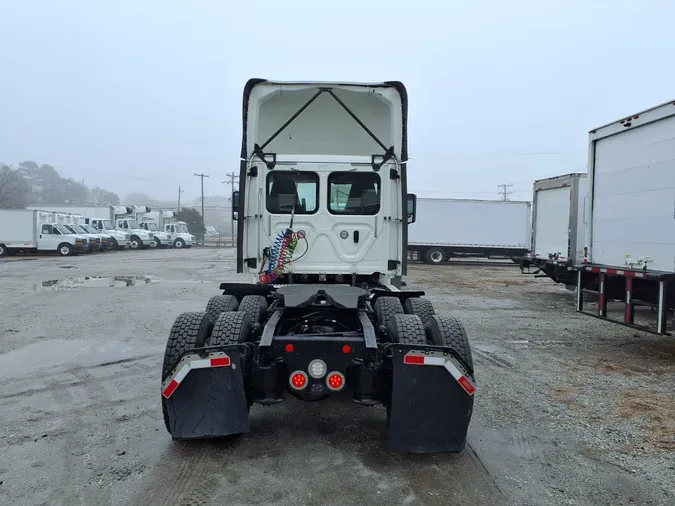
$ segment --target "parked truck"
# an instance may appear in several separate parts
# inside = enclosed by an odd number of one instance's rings
[[[179,249],[192,247],[196,237],[190,234],[186,223],[178,220],[175,212],[170,210],[157,210],[146,214],[145,219],[157,223],[160,229],[173,237],[173,247]]]
[[[68,256],[86,251],[89,247],[87,238],[78,234],[74,234],[62,225],[54,222],[54,217],[52,213],[44,211],[28,210],[14,210],[2,209],[0,213],[0,256],[11,255],[20,252],[28,253],[42,251],[53,251],[62,256]]]
[[[586,206],[588,202],[588,179],[586,173],[572,173],[534,181],[532,209],[532,244],[530,253],[520,259],[521,271],[536,269],[535,276],[541,272],[556,282],[574,287],[576,283],[576,265],[583,262],[586,255],[586,233],[587,223]]]
[[[281,83],[255,79],[246,84],[243,101],[243,130],[239,190],[232,195],[233,217],[237,218],[237,272],[250,275],[252,283],[225,282],[219,286],[223,293],[210,298],[205,310],[179,314],[170,331],[162,367],[161,397],[165,426],[174,439],[207,438],[249,432],[249,408],[255,403],[273,407],[291,395],[303,401],[319,401],[341,392],[360,406],[385,406],[391,450],[402,452],[458,452],[464,448],[473,405],[475,384],[469,340],[460,321],[451,315],[437,314],[423,292],[404,289],[401,278],[406,272],[406,235],[409,223],[415,222],[415,196],[406,194],[407,150],[407,95],[402,83],[355,84],[315,82]],[[348,194],[344,207],[331,197],[340,193]]]
[[[83,216],[86,224],[93,226],[97,230],[113,235],[117,247],[127,246],[132,249],[153,248],[157,245],[153,235],[146,230],[140,229],[139,222],[145,213],[149,212],[150,208],[143,206],[98,206],[76,205],[41,205],[29,207],[29,209],[42,210],[53,212],[74,214]]]
[[[587,233],[588,255],[584,262],[578,264],[577,283],[577,311],[657,334],[670,334],[669,318],[675,303],[675,101],[664,104],[626,117],[589,132],[589,164],[590,204],[587,214],[589,223]],[[598,304],[593,309],[586,309],[586,297],[590,292]],[[647,305],[646,310],[636,309]]]
[[[519,201],[503,201],[427,198],[417,198],[416,225],[410,228],[408,238],[408,251],[428,264],[441,264],[454,257],[506,257],[514,259],[521,257],[529,251],[531,226],[530,221],[530,203]]]

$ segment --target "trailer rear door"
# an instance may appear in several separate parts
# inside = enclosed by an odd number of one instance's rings
[[[648,260],[648,269],[670,272],[675,271],[675,115],[675,108],[671,103],[635,117],[630,124],[614,125],[598,130],[597,137],[603,135],[602,130],[609,130],[609,135],[596,139],[593,159],[593,191],[591,261],[595,264],[624,267],[628,261]],[[647,122],[653,114],[657,116],[653,121]]]
[[[567,259],[569,246],[569,236],[571,187],[569,185],[553,188],[543,189],[535,191],[536,207],[534,246],[534,255],[539,258],[547,258],[551,255],[558,254],[560,259]]]

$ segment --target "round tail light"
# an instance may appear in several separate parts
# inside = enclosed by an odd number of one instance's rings
[[[339,391],[344,387],[345,383],[345,378],[343,374],[339,372],[331,372],[326,379],[326,383],[328,387],[331,391]]]
[[[307,387],[308,381],[308,377],[306,373],[302,371],[295,371],[290,375],[289,379],[289,383],[291,387],[297,390],[301,390]]]

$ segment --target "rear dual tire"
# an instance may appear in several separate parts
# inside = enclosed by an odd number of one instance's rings
[[[190,350],[203,347],[212,334],[215,323],[213,319],[208,313],[194,312],[181,313],[173,324],[167,343],[165,351],[162,369],[162,383],[164,382],[179,362],[181,357]],[[162,396],[162,408],[165,425],[168,432],[171,433],[169,422],[167,406],[167,400]]]

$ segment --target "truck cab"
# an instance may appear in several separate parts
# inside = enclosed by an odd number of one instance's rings
[[[150,247],[163,247],[167,248],[173,246],[172,235],[165,232],[161,230],[158,223],[154,221],[145,219],[139,223],[141,229],[145,230],[153,236],[155,245]]]
[[[56,222],[55,218],[53,213],[38,213],[39,224],[38,237],[38,250],[56,250],[61,256],[87,252],[90,246],[88,238],[81,234],[74,233],[63,224]]]
[[[181,221],[170,221],[164,223],[164,230],[169,233],[174,237],[173,247],[178,249],[185,248],[191,248],[196,239],[194,235],[190,234],[186,223]]]
[[[406,150],[400,114],[403,108],[401,96],[395,86],[351,85],[329,86],[276,83],[264,83],[252,88],[249,100],[250,112],[243,144],[239,191],[233,195],[233,218],[238,221],[237,271],[251,274],[262,283],[313,282],[342,282],[365,281],[400,287],[406,268],[406,242],[408,221],[414,221],[414,195],[406,195]],[[325,117],[330,117],[330,129],[321,133],[314,126]],[[284,125],[280,118],[294,118],[291,124]],[[305,104],[307,109],[294,116]],[[412,209],[409,217],[408,200]]]
[[[115,249],[130,248],[130,234],[124,231],[115,228],[112,220],[95,218],[84,217],[83,220],[84,225],[104,234],[108,234],[112,239],[111,249]]]

